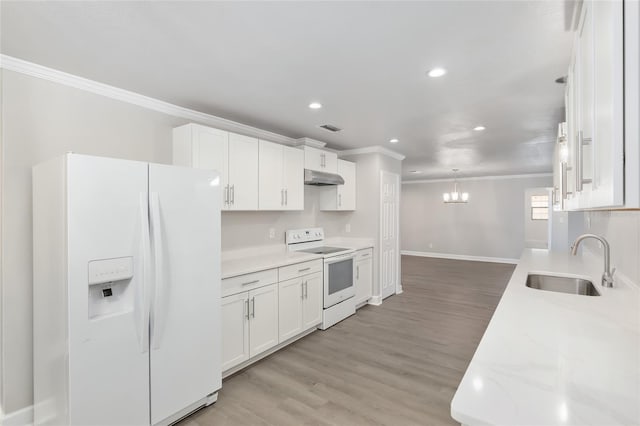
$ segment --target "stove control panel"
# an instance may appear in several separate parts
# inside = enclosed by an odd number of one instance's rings
[[[323,228],[306,228],[304,229],[288,230],[285,234],[286,245],[308,242],[317,241],[322,241],[324,238],[324,233]]]

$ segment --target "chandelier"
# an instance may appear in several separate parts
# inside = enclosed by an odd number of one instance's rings
[[[454,173],[454,188],[452,192],[447,192],[443,193],[443,199],[445,203],[467,203],[470,195],[466,192],[461,192],[458,190],[457,173],[460,169],[452,169]]]

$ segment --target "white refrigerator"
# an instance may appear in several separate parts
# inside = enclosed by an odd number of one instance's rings
[[[141,162],[70,154],[36,165],[33,170],[34,297],[34,424],[77,425],[143,425],[170,424],[201,406],[213,403],[221,386],[220,264],[220,179],[216,172]]]

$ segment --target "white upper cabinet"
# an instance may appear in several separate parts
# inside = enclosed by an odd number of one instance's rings
[[[336,153],[308,146],[304,146],[304,168],[324,172],[337,173],[337,165],[338,159]]]
[[[566,182],[563,193],[565,209],[572,210],[615,207],[625,206],[625,150],[638,144],[637,138],[625,141],[624,109],[625,105],[625,79],[636,78],[625,73],[623,21],[623,1],[601,1],[585,0],[582,5],[568,76],[566,100],[567,138],[567,155],[559,170],[561,182]],[[628,162],[626,167],[639,167],[637,162],[632,166]],[[626,207],[634,207],[627,202]]]
[[[304,154],[302,150],[261,140],[259,144],[259,210],[304,210]]]
[[[346,182],[342,185],[328,186],[322,189],[321,195],[320,206],[321,210],[336,210],[347,211],[356,209],[356,165],[355,163],[337,159],[337,172]]]
[[[223,210],[258,210],[258,139],[236,134],[192,123],[173,129],[173,164],[188,167],[217,170],[221,175],[222,196],[223,200],[222,205]]]

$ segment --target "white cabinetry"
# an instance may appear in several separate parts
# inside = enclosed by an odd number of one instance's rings
[[[279,342],[281,343],[311,328],[315,327],[322,322],[322,309],[323,285],[322,260],[303,263],[280,269],[279,275],[281,279],[279,283]]]
[[[321,210],[340,210],[347,211],[356,209],[356,164],[352,162],[341,160],[337,160],[337,173],[342,176],[345,182],[343,185],[328,186],[322,189],[320,204]]]
[[[355,291],[356,289],[355,302],[356,306],[359,306],[367,302],[372,297],[373,271],[373,249],[371,248],[356,251],[356,270]]]
[[[222,371],[227,370],[277,345],[278,341],[278,296],[277,269],[230,278],[222,281],[222,356]]]
[[[192,123],[173,129],[173,164],[188,167],[217,170],[221,176],[223,210],[257,210],[258,206],[258,140],[254,138],[236,134]]]
[[[601,1],[585,0],[582,5],[568,76],[566,96],[567,140],[567,157],[559,169],[561,182],[567,182],[564,186],[565,208],[569,210],[620,207],[625,204],[625,139],[624,109],[625,105],[625,95],[634,95],[624,92],[625,80],[638,77],[625,72],[623,21],[623,1]],[[631,144],[638,145],[638,139],[626,140],[627,150]],[[628,189],[637,191],[637,183],[627,182]],[[626,167],[638,167],[637,160],[634,166],[627,162]]]
[[[333,173],[337,173],[337,153],[327,151],[309,146],[304,146],[305,160],[305,169],[315,170],[317,171]]]
[[[260,140],[259,145],[259,210],[304,210],[304,152],[299,149]]]

